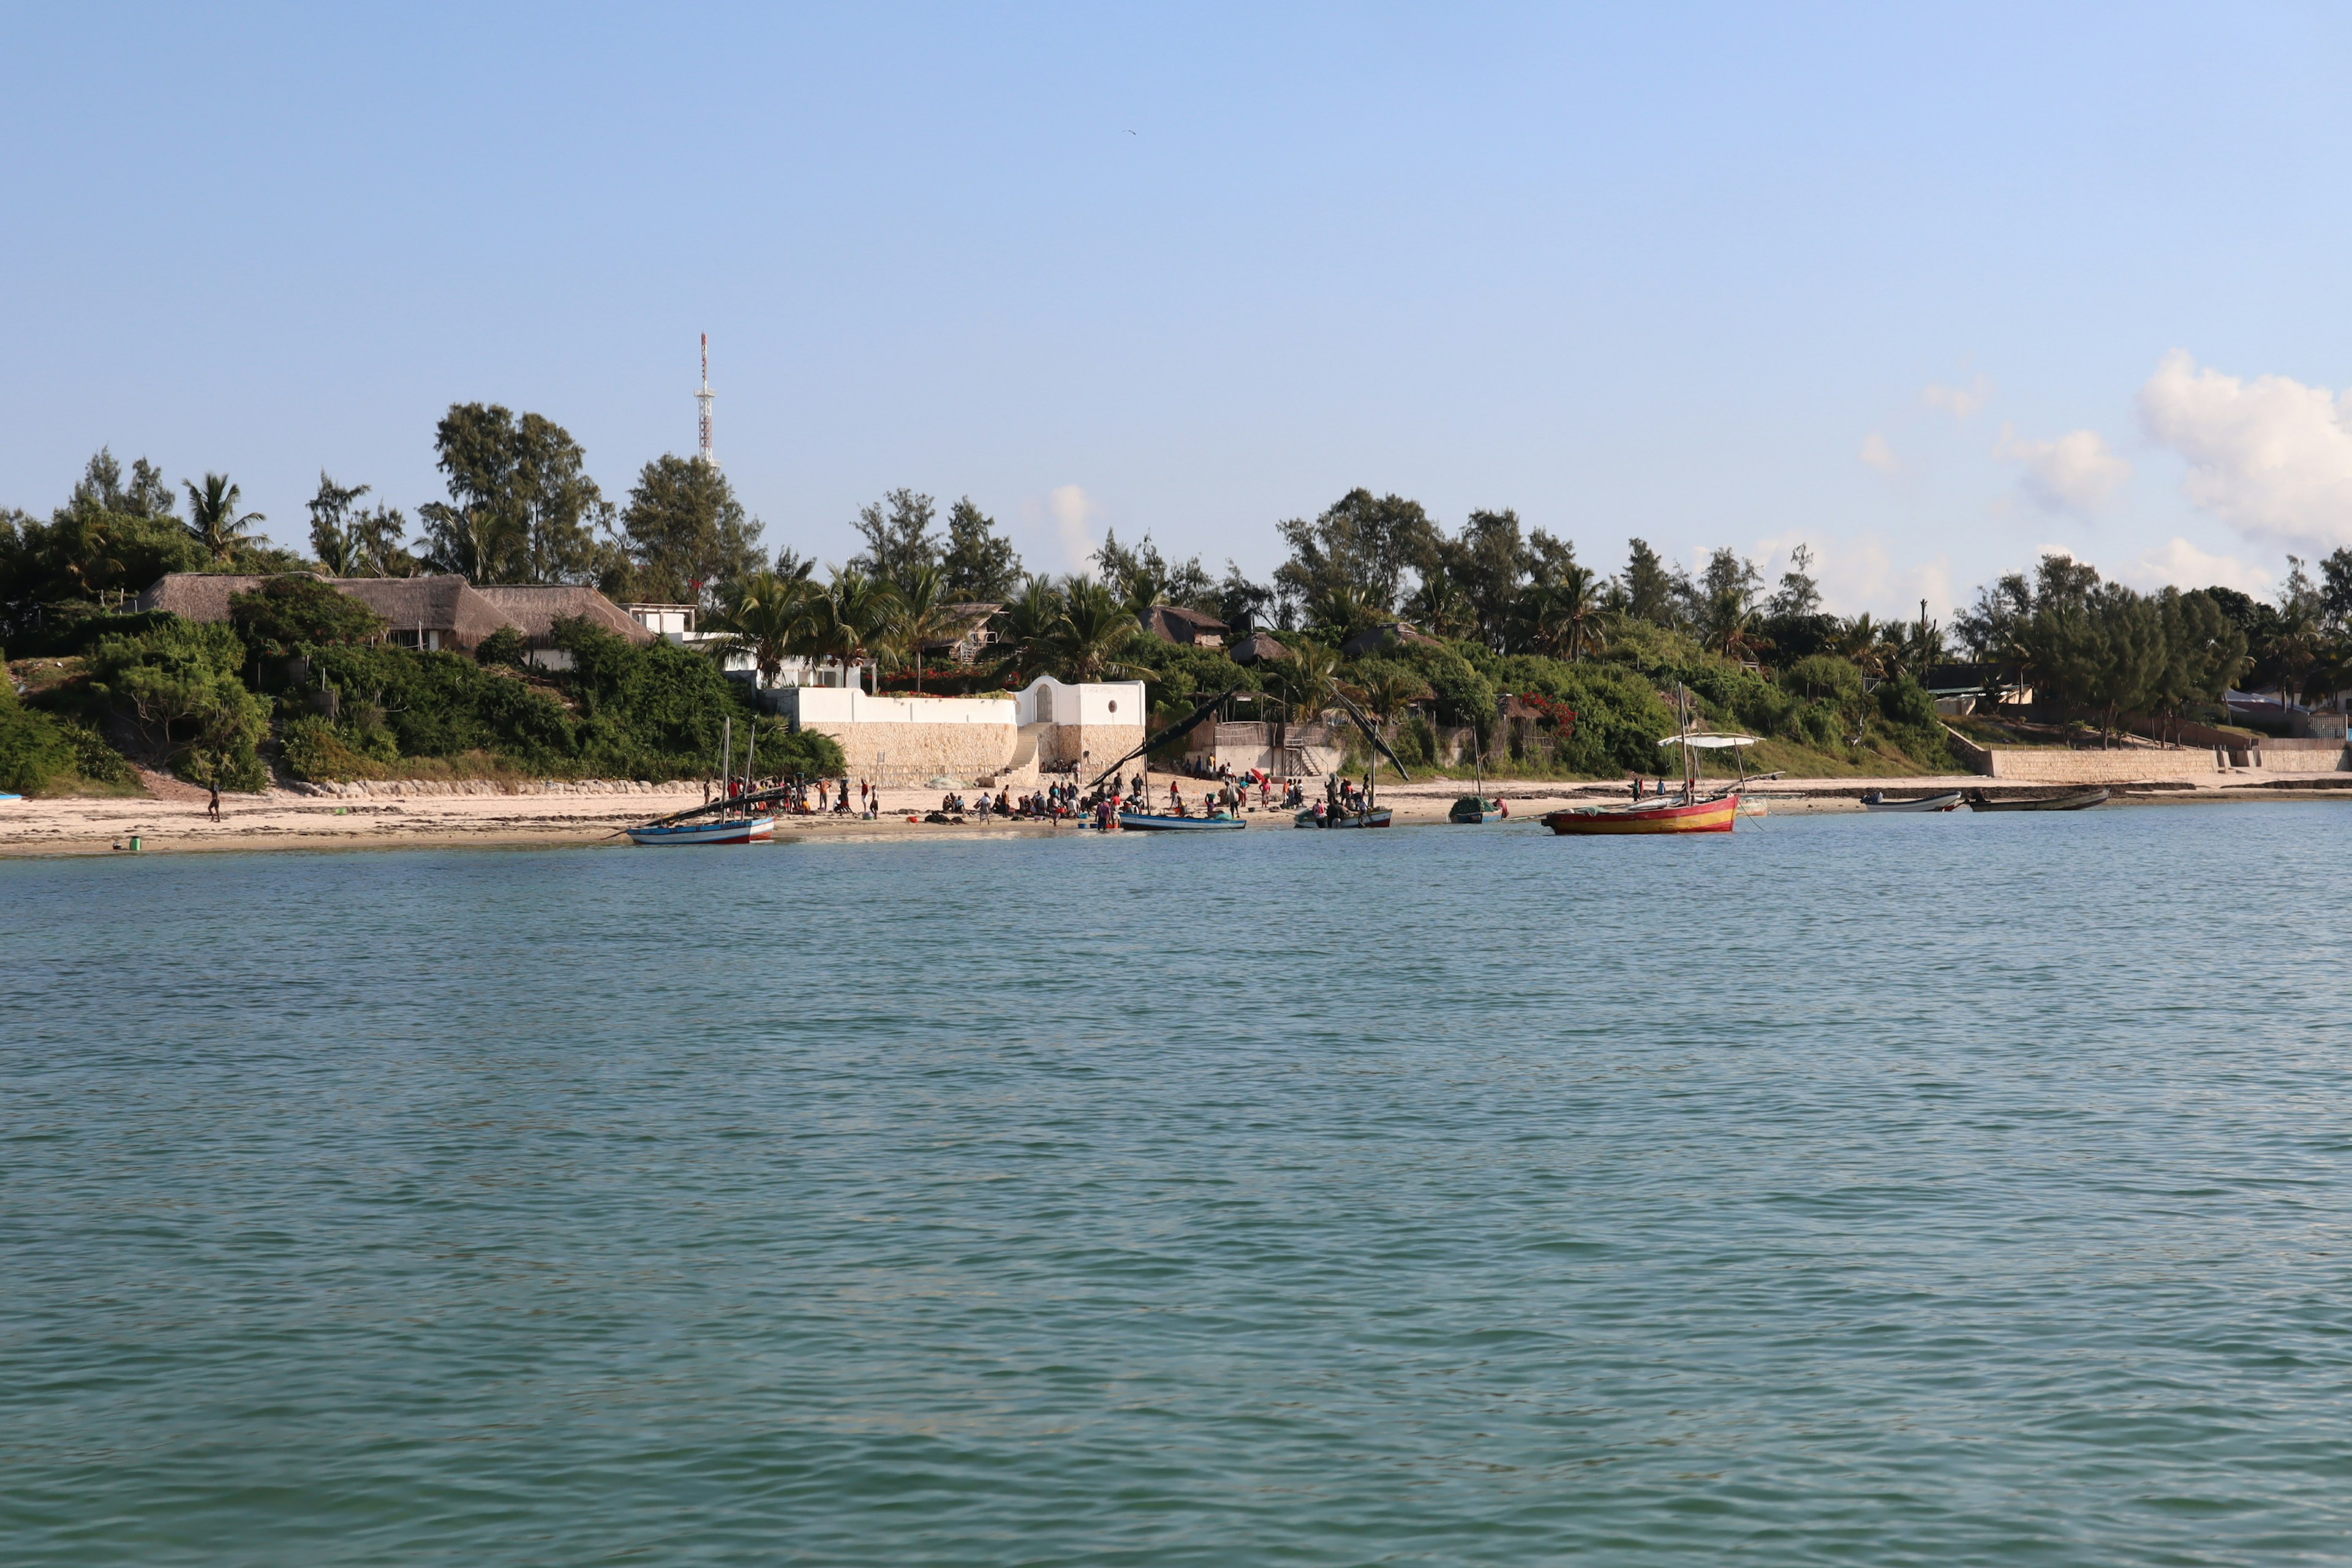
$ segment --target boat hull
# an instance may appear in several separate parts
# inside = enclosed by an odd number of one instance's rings
[[[1247,824],[1239,817],[1206,816],[1177,816],[1162,815],[1122,812],[1118,818],[1121,831],[1170,832],[1190,832],[1238,830],[1245,828]]]
[[[1969,803],[1972,810],[1979,812],[2019,811],[2073,811],[2087,809],[2105,804],[2110,797],[2109,790],[2100,789],[2056,796],[2035,797],[2011,800],[1973,800]]]
[[[1542,820],[1558,836],[1642,835],[1731,832],[1739,812],[1740,796],[1730,795],[1709,800],[1643,806],[1587,807],[1550,812]]]
[[[1957,790],[1933,796],[1897,801],[1864,801],[1864,810],[1874,813],[1943,813],[1954,811],[1963,804],[1964,795]]]
[[[676,847],[750,843],[772,838],[775,820],[772,816],[753,818],[731,819],[720,822],[668,826],[649,825],[625,830],[633,843],[646,847]]]
[[[1346,813],[1320,817],[1315,816],[1311,810],[1300,813],[1296,819],[1296,826],[1305,828],[1331,829],[1385,828],[1393,825],[1391,808],[1377,807],[1365,813]]]

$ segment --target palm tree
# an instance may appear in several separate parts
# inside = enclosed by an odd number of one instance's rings
[[[813,606],[814,623],[806,637],[806,647],[813,655],[838,658],[845,667],[867,661],[871,648],[885,638],[892,591],[887,585],[852,569],[837,572],[819,600]]]
[[[805,645],[814,626],[816,593],[804,579],[782,577],[769,570],[749,574],[730,584],[722,595],[720,606],[709,624],[723,636],[709,647],[720,660],[740,654],[753,659],[762,686],[774,685],[784,660]]]
[[[1841,624],[1832,639],[1832,645],[1837,653],[1852,661],[1867,676],[1883,672],[1886,657],[1881,629],[1867,612]]]
[[[1393,744],[1395,717],[1414,703],[1431,699],[1433,693],[1429,684],[1404,668],[1391,667],[1381,668],[1369,679],[1349,689],[1349,696],[1380,721],[1383,738]]]
[[[1405,606],[1406,616],[1435,637],[1451,637],[1460,635],[1475,618],[1466,595],[1450,574],[1434,567],[1423,577]]]
[[[1027,580],[1022,592],[1008,605],[1003,614],[1001,645],[1005,651],[1003,667],[1018,678],[1034,674],[1052,661],[1054,631],[1063,616],[1063,596],[1048,578],[1032,575]]]
[[[887,615],[887,632],[895,647],[914,664],[916,694],[922,692],[924,646],[958,623],[949,613],[944,574],[938,568],[926,565],[908,568],[895,583]]]
[[[238,514],[242,488],[231,482],[227,475],[207,472],[201,489],[194,480],[183,480],[193,508],[187,531],[217,564],[228,564],[239,544],[246,542],[249,526],[266,521],[265,515],[256,512]]]
[[[1082,575],[1067,578],[1062,592],[1063,607],[1048,642],[1062,679],[1075,682],[1088,681],[1113,667],[1110,657],[1139,631],[1132,615],[1108,587]]]
[[[1572,563],[1563,568],[1554,586],[1555,616],[1565,629],[1570,660],[1579,662],[1587,652],[1599,652],[1606,646],[1601,625],[1604,610],[1600,576],[1594,570]]]
[[[1333,706],[1339,689],[1338,657],[1331,649],[1318,644],[1300,640],[1293,645],[1289,658],[1268,663],[1268,676],[1291,712],[1294,721],[1311,721]]]

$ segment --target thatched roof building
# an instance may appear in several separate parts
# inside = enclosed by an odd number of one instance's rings
[[[457,574],[434,574],[407,577],[323,579],[337,590],[367,605],[387,620],[386,640],[402,647],[470,652],[499,629],[513,626],[535,649],[548,646],[554,620],[575,616],[640,646],[654,640],[654,635],[596,590],[578,585],[476,587]],[[269,579],[255,574],[178,573],[167,574],[139,597],[140,610],[164,609],[190,621],[216,622],[229,620],[231,596],[256,589]]]
[[[574,585],[482,586],[473,590],[502,621],[520,629],[533,648],[550,645],[555,621],[575,617],[640,646],[656,641],[656,634],[594,588]]]

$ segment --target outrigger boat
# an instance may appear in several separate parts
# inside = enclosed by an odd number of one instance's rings
[[[1740,749],[1755,744],[1755,737],[1687,731],[1661,739],[1660,745],[1681,747],[1684,783],[1678,798],[1662,798],[1652,804],[1571,807],[1548,814],[1541,819],[1558,836],[1583,836],[1732,832],[1740,809],[1746,777],[1743,764],[1738,786],[1703,795],[1698,789],[1697,754],[1706,751],[1731,750],[1737,758]]]
[[[781,792],[755,795],[751,788],[756,748],[756,728],[747,747],[747,764],[742,795],[677,813],[623,830],[634,844],[645,847],[740,844],[771,840],[775,824],[775,816],[759,810],[760,805],[771,803]],[[724,789],[731,792],[731,717],[723,732],[721,777]],[[715,820],[695,820],[719,813]]]
[[[1923,813],[1948,813],[1955,810],[1963,803],[1964,797],[1960,791],[1952,791],[1930,796],[1904,800],[1891,800],[1876,790],[1862,796],[1863,806],[1867,812]]]

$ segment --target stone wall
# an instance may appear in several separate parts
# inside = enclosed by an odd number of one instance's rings
[[[1042,731],[1039,747],[1038,765],[1048,770],[1066,768],[1084,759],[1090,776],[1143,742],[1148,733],[1142,725],[1056,723]]]
[[[2152,781],[2210,777],[2224,772],[2213,751],[2206,748],[2078,750],[2063,748],[1994,747],[1981,752],[1990,763],[1977,770],[1995,779],[2049,784],[2113,785]]]
[[[995,704],[1004,710],[1006,721],[1000,724],[806,721],[802,728],[830,736],[841,745],[850,776],[894,784],[923,784],[934,778],[945,778],[962,785],[993,778],[1013,762],[1018,734],[1009,704]]]

